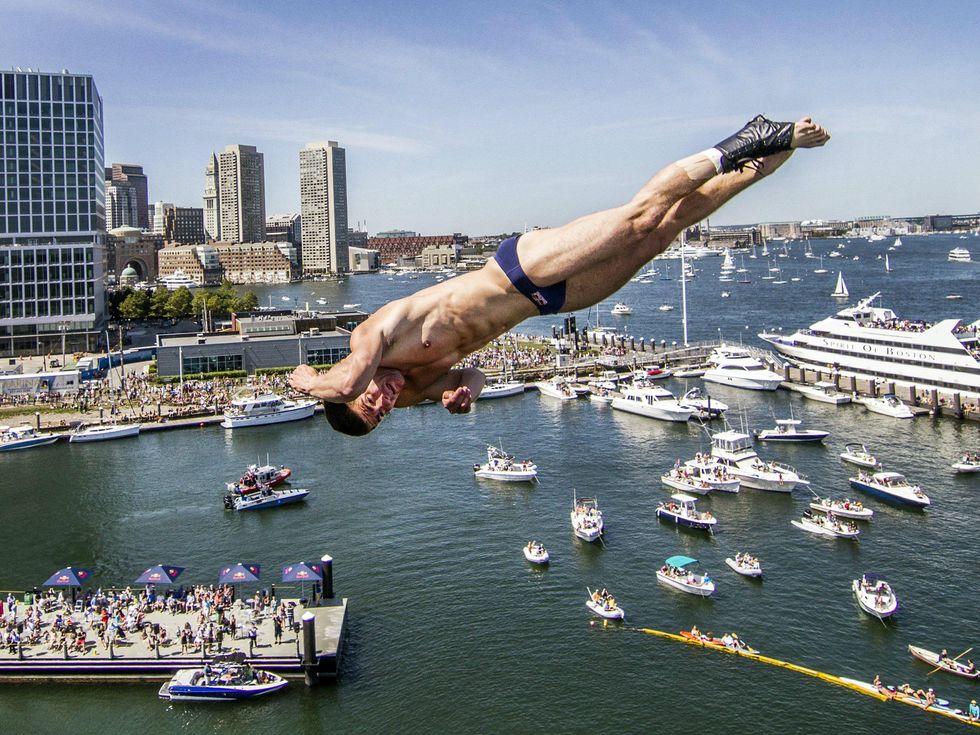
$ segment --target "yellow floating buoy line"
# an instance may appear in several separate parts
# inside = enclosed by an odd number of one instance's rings
[[[884,701],[897,701],[931,713],[941,715],[969,725],[980,727],[980,721],[971,721],[966,715],[958,714],[951,709],[938,707],[926,707],[914,699],[891,693],[883,693],[871,684],[823,672],[807,667],[760,654],[737,650],[721,645],[686,637],[672,633],[649,628],[625,628],[647,634],[711,650],[718,651],[793,671]]]

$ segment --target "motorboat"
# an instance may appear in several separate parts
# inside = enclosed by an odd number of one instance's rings
[[[958,473],[975,473],[980,472],[980,452],[968,452],[962,456],[960,460],[952,465],[952,469]]]
[[[633,313],[633,309],[627,304],[623,302],[617,302],[611,309],[611,315],[622,316],[630,315]]]
[[[237,482],[227,482],[227,490],[231,492],[240,487],[246,488],[255,486],[259,484],[273,486],[286,482],[291,477],[292,471],[288,468],[269,464],[268,459],[265,465],[249,464]]]
[[[227,493],[223,500],[225,509],[234,511],[259,510],[303,501],[309,493],[309,489],[288,487],[284,488],[276,488],[261,484],[251,486],[238,486]]]
[[[734,557],[727,557],[725,560],[726,564],[737,573],[746,577],[761,578],[763,574],[760,560],[755,556],[737,551]]]
[[[550,560],[550,556],[544,545],[533,540],[527,543],[523,549],[524,556],[528,562],[535,564],[547,564]]]
[[[893,393],[888,393],[879,397],[867,396],[854,396],[853,402],[862,404],[870,411],[895,418],[906,419],[914,418],[915,415],[908,406],[903,403]]]
[[[624,619],[625,613],[614,598],[605,589],[593,591],[587,588],[589,594],[589,598],[586,602],[586,606],[595,614],[606,619]]]
[[[825,513],[832,513],[837,516],[853,519],[870,521],[874,515],[874,511],[864,506],[860,501],[847,498],[839,499],[827,497],[822,498],[818,496],[808,506],[813,510]]]
[[[525,390],[525,383],[518,381],[499,381],[486,383],[479,395],[477,399],[492,399],[522,394]]]
[[[862,610],[875,617],[883,619],[892,615],[897,611],[899,603],[889,583],[876,573],[865,572],[860,579],[852,580],[852,589]]]
[[[678,525],[712,532],[718,521],[709,511],[701,512],[696,509],[697,499],[692,496],[681,493],[674,493],[669,501],[659,503],[655,513],[659,519],[671,521]]]
[[[221,426],[228,429],[242,428],[281,423],[311,418],[318,401],[314,400],[287,400],[275,394],[270,393],[255,397],[233,400],[225,413]]]
[[[855,524],[849,521],[845,523],[837,519],[835,515],[829,512],[825,515],[815,515],[807,510],[799,520],[792,520],[791,524],[799,529],[807,531],[816,535],[838,538],[845,538],[856,539],[861,532]]]
[[[744,349],[723,345],[714,349],[708,359],[709,366],[702,377],[706,381],[752,390],[776,390],[784,380],[782,376],[765,367],[761,361]]]
[[[673,311],[674,307],[667,303],[665,303],[658,307],[660,311],[665,312]]]
[[[681,406],[694,408],[697,416],[703,419],[708,419],[720,417],[723,413],[729,409],[728,404],[713,398],[705,392],[700,387],[693,387],[684,394],[678,401]]]
[[[571,524],[575,535],[584,541],[591,542],[598,540],[602,535],[604,528],[604,522],[602,513],[598,507],[597,499],[592,497],[573,498],[573,509],[570,514]]]
[[[696,410],[689,406],[684,406],[665,388],[645,382],[641,382],[623,388],[621,395],[614,398],[611,404],[612,408],[660,420],[679,422],[686,422]]]
[[[0,426],[0,451],[11,451],[52,444],[60,439],[61,435],[48,432],[41,432],[28,425],[15,427]]]
[[[921,489],[918,485],[911,484],[900,472],[879,472],[869,475],[863,472],[859,472],[858,476],[849,478],[849,482],[852,487],[892,502],[923,508],[930,505],[930,499]]]
[[[604,386],[598,386],[591,390],[588,397],[591,402],[599,404],[607,405],[612,403],[614,396],[611,392],[610,389]]]
[[[664,380],[673,376],[675,372],[669,368],[661,366],[650,366],[643,369],[633,372],[634,381],[638,380],[655,381]]]
[[[473,464],[475,477],[508,482],[534,482],[537,477],[537,466],[529,459],[517,462],[514,456],[493,445],[487,445],[487,464]]]
[[[975,680],[980,679],[980,670],[975,666],[960,662],[949,657],[944,650],[938,653],[916,646],[908,645],[908,650],[913,657],[925,662],[936,669],[952,674]]]
[[[288,682],[278,675],[250,667],[243,651],[217,657],[212,663],[205,664],[202,668],[179,669],[159,690],[159,697],[173,701],[226,701],[251,699],[284,689]]]
[[[844,461],[865,468],[874,469],[881,466],[880,461],[869,451],[865,445],[858,443],[849,443],[845,445],[845,450],[839,456]]]
[[[555,376],[554,378],[544,381],[539,381],[534,384],[542,395],[564,401],[577,399],[579,395],[569,380],[562,376]]]
[[[797,443],[812,442],[822,442],[830,433],[826,431],[799,428],[803,422],[799,419],[777,419],[775,428],[763,430],[757,430],[753,433],[758,441],[772,441]]]
[[[662,484],[673,489],[679,490],[686,493],[693,493],[701,495],[705,495],[712,490],[712,486],[703,480],[696,476],[694,472],[687,467],[675,466],[669,471],[661,476]]]
[[[712,437],[712,457],[732,475],[739,478],[741,486],[775,492],[790,492],[798,485],[808,485],[809,481],[789,466],[770,461],[763,461],[753,449],[751,436],[743,433],[733,431],[717,432]]]
[[[140,431],[140,424],[106,424],[104,425],[80,426],[72,431],[69,437],[69,443],[102,441],[137,436]]]
[[[955,262],[971,262],[971,254],[968,249],[961,247],[957,247],[948,252],[948,261]]]
[[[659,582],[673,589],[699,596],[710,596],[715,590],[715,584],[707,574],[696,574],[688,568],[698,564],[696,559],[681,555],[675,555],[666,559],[664,565],[656,571],[656,575]]]
[[[723,464],[719,464],[710,454],[698,452],[694,458],[685,462],[684,467],[691,477],[696,478],[710,487],[712,491],[719,492],[738,493],[740,489],[740,479],[729,472]]]
[[[852,402],[851,396],[846,393],[839,391],[833,383],[826,381],[819,381],[811,386],[805,385],[797,386],[796,390],[807,399],[827,403],[834,405],[841,405]]]

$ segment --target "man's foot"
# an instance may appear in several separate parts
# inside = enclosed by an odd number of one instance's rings
[[[739,131],[713,147],[722,153],[721,172],[727,172],[742,168],[752,160],[767,155],[800,147],[816,147],[824,144],[831,137],[821,126],[814,124],[810,118],[804,118],[796,123],[771,121],[759,114],[748,123]]]

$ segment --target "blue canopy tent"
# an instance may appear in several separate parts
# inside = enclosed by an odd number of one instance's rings
[[[675,555],[666,559],[665,563],[669,566],[678,568],[682,568],[688,565],[698,563],[696,559],[687,556],[679,555]]]
[[[158,564],[147,569],[135,580],[135,584],[172,584],[185,568],[169,565]]]
[[[224,584],[239,584],[249,582],[259,582],[260,566],[256,564],[248,564],[238,563],[222,568],[219,573],[218,582]]]

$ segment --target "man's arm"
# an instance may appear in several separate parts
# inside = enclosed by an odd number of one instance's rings
[[[473,368],[451,369],[443,376],[426,388],[423,392],[423,397],[436,401],[440,401],[450,413],[468,413],[473,403],[479,395],[486,381],[486,377],[479,369]]]
[[[305,364],[300,365],[290,374],[289,383],[295,390],[332,403],[345,403],[361,395],[367,388],[378,368],[383,354],[383,342],[380,333],[375,331],[367,332],[358,329],[351,335],[351,353],[327,371],[322,373]]]

